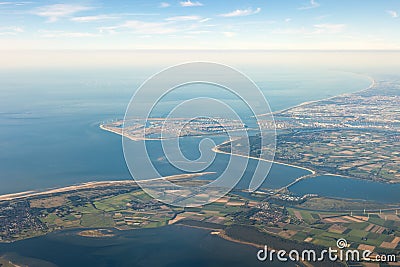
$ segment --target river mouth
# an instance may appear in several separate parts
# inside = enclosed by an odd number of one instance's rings
[[[331,175],[323,175],[303,180],[289,187],[289,190],[294,193],[299,195],[306,194],[317,194],[324,197],[340,198],[366,201],[391,204],[395,204],[400,203],[400,184],[394,184],[350,178]]]
[[[391,204],[395,204],[400,203],[400,184],[386,183],[332,175],[317,175],[314,177],[301,180],[289,187],[289,191],[297,195],[316,194],[322,197],[339,198]],[[298,178],[311,174],[312,173],[304,168],[277,163],[273,163],[270,171],[266,179],[260,188],[261,190],[268,189],[276,190],[286,186],[294,182]],[[213,171],[217,173],[211,175],[206,175],[200,179],[215,179],[226,165],[231,155],[218,153],[213,163],[206,171]],[[253,171],[258,163],[263,164],[258,160],[250,158],[247,168],[242,178],[236,186],[235,190],[246,190],[251,179]],[[190,153],[189,157],[194,157],[198,156],[195,151],[187,148],[197,145],[201,138],[185,137],[186,148],[185,152]],[[227,139],[223,136],[219,136],[214,139],[216,143],[220,144]]]

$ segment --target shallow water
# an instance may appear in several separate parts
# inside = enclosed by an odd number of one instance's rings
[[[5,253],[12,259],[16,259],[15,263],[28,264],[32,267],[63,266],[67,267],[74,266],[78,267],[97,266],[150,266],[154,267],[163,266],[211,266],[219,267],[228,266],[265,266],[266,262],[258,262],[256,254],[259,249],[249,246],[231,242],[210,234],[208,230],[178,226],[168,226],[163,228],[122,231],[112,230],[117,234],[113,237],[101,238],[90,238],[78,236],[78,230],[69,230],[50,234],[46,236],[20,241],[10,244],[0,244],[0,254]],[[295,266],[290,263],[268,263],[268,266]]]

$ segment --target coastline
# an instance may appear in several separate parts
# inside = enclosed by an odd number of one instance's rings
[[[228,241],[245,245],[251,246],[256,248],[263,249],[264,247],[264,246],[253,242],[241,241],[243,240],[236,239],[226,234],[225,230],[221,230],[217,236],[223,239]]]
[[[172,225],[179,225],[185,227],[199,229],[209,230],[211,235],[215,235],[218,236],[218,237],[228,241],[245,245],[252,246],[256,248],[260,248],[260,249],[264,248],[264,246],[256,243],[243,241],[241,240],[236,239],[227,235],[224,229],[219,229],[202,226],[195,226],[177,222],[178,223]],[[218,235],[217,233],[218,231]]]
[[[65,192],[88,188],[93,188],[97,186],[107,186],[120,183],[126,184],[135,183],[133,180],[122,180],[120,181],[111,181],[89,182],[77,185],[68,186],[60,188],[48,189],[49,190],[44,192],[28,191],[22,192],[3,195],[0,195],[0,201],[11,200],[15,199],[26,198],[56,193]],[[259,160],[295,168],[306,170],[312,174],[343,177],[344,178],[357,179],[365,181],[374,181],[355,177],[345,176],[339,174],[321,173],[310,168],[295,165],[271,160],[267,160],[254,157],[237,154],[228,153],[220,150],[218,146],[231,142],[231,140],[228,140],[212,148],[213,152],[235,156],[246,157],[250,159]],[[242,241],[229,236],[224,230],[204,227],[199,227],[181,224],[185,227],[199,228],[211,230],[215,230],[219,234],[213,233],[217,236],[228,241],[253,247],[262,249],[264,247],[259,244],[250,242]],[[189,178],[191,174],[182,174],[180,175],[168,176],[176,179],[183,178]],[[122,134],[107,128],[100,124],[100,129],[114,133],[122,136]],[[209,173],[198,174],[194,174],[194,177],[204,175],[211,174],[214,172],[207,172]],[[162,177],[160,178],[156,178],[144,181],[142,182],[164,179],[168,177]],[[297,183],[303,177],[299,177],[295,182]],[[307,265],[307,263],[302,262],[302,264]],[[136,141],[140,139],[135,140],[128,137],[130,139]],[[362,90],[362,91],[370,89],[369,88]],[[317,100],[316,102],[325,100]],[[153,139],[157,141],[161,139]],[[340,97],[339,95],[334,97]],[[147,140],[153,140],[152,138]]]
[[[117,185],[121,186],[126,185],[138,185],[138,187],[140,183],[163,180],[170,180],[185,179],[197,177],[205,175],[214,174],[214,172],[203,172],[199,173],[180,174],[151,179],[140,181],[138,182],[132,179],[130,180],[102,181],[85,182],[80,184],[67,186],[63,187],[46,189],[42,191],[27,191],[15,193],[0,195],[0,201],[7,201],[20,199],[24,199],[33,197],[50,195],[60,193],[65,193],[78,190],[87,189],[93,189],[97,187],[113,186]]]
[[[309,172],[310,173],[306,175],[305,174],[306,178],[311,178],[308,176],[312,175],[316,175],[319,173],[318,172],[310,168],[309,168],[302,166],[281,162],[274,160],[268,160],[251,156],[247,156],[239,154],[235,154],[222,151],[218,147],[231,141],[232,140],[228,140],[212,148],[212,150],[216,153],[229,155],[258,160],[271,163],[290,167],[299,169],[304,170]],[[100,129],[116,134],[120,136],[124,136],[123,134],[122,132],[114,131],[116,130],[109,129],[102,124],[99,127]],[[133,141],[142,141],[143,139],[137,139],[127,136],[125,136],[129,139]],[[297,178],[291,185],[300,181],[301,181],[304,176]],[[336,174],[324,173],[324,175],[340,176],[342,175]],[[162,140],[160,139],[145,139],[146,140]],[[163,177],[161,178],[155,178],[155,180],[163,179]],[[213,174],[211,173],[206,173],[203,175],[209,174]],[[287,189],[287,186],[283,187]],[[354,178],[352,177],[346,177],[349,178]],[[323,100],[319,100],[317,101],[321,101]],[[1,201],[1,197],[0,195],[0,199]],[[293,108],[295,107],[290,107]],[[146,180],[149,181],[151,180]]]
[[[360,178],[344,175],[333,173],[321,172],[318,170],[312,169],[308,167],[292,164],[287,163],[274,160],[268,160],[260,158],[238,154],[228,153],[220,150],[219,147],[224,144],[231,142],[231,140],[228,140],[214,147],[212,150],[216,153],[224,154],[258,160],[299,169],[304,170],[310,173],[303,178],[306,179],[320,175],[335,176],[352,179],[356,179],[365,180]],[[295,108],[300,107],[311,104],[329,100],[340,97],[363,92],[368,90],[372,88],[376,85],[376,80],[371,76],[360,74],[356,74],[364,76],[371,82],[368,87],[362,89],[354,92],[341,94],[340,95],[332,96],[327,98],[310,101],[304,102],[294,106],[281,110],[273,112],[274,115],[276,115]],[[126,137],[131,140],[136,141],[143,139],[133,138],[129,136],[123,135],[122,131],[117,131],[112,129],[108,129],[105,125],[100,125],[101,129]],[[295,183],[289,184],[292,185],[302,180],[303,176],[296,179]],[[391,182],[377,180],[376,182],[389,183]],[[159,138],[157,139],[144,139],[147,140],[160,140]],[[260,114],[262,115],[257,115],[258,118],[266,114]]]
[[[213,151],[217,153],[227,154],[237,156],[245,157],[257,160],[261,160],[291,167],[305,170],[310,172],[313,175],[307,175],[306,179],[315,177],[320,176],[332,176],[339,177],[347,179],[355,179],[357,180],[374,182],[388,184],[400,184],[400,181],[389,181],[381,179],[365,179],[358,177],[337,173],[333,173],[310,168],[310,167],[301,166],[289,163],[281,162],[275,159],[272,161],[262,159],[250,156],[247,156],[238,154],[228,153],[220,150],[219,147],[220,146],[235,140],[229,140],[222,143],[213,148]],[[304,102],[294,106],[281,110],[273,112],[273,115],[278,115],[281,113],[300,107],[316,103],[334,99],[354,94],[358,94],[369,90],[375,87],[377,82],[372,76],[363,75],[362,73],[357,75],[362,75],[368,78],[371,82],[369,86],[360,90],[354,92],[337,95],[322,99]],[[303,179],[299,179],[292,184],[290,186],[296,183]],[[257,117],[261,117],[267,114],[260,114],[262,115],[257,115]]]
[[[310,172],[310,174],[317,174],[317,172],[312,169],[306,167],[300,166],[295,165],[281,162],[273,160],[268,160],[251,156],[247,156],[239,154],[234,153],[230,153],[223,151],[220,150],[219,147],[220,146],[227,143],[231,142],[232,141],[230,140],[224,142],[219,145],[215,146],[212,150],[217,153],[230,155],[242,157],[256,160],[273,163],[286,166],[301,169]]]
[[[2,264],[8,264],[9,266],[16,267],[24,267],[21,265],[19,265],[8,259],[3,255],[1,255],[0,258],[0,266],[2,266]]]
[[[125,137],[133,141],[141,141],[145,140],[150,141],[161,140],[161,138],[135,138],[131,136],[127,135],[123,135],[121,127],[121,131],[114,130],[107,127],[103,124],[101,124],[100,123],[99,128],[105,131],[107,131],[116,134],[120,136]]]
[[[44,195],[71,191],[79,189],[90,188],[98,186],[105,186],[113,184],[123,183],[127,184],[136,182],[132,180],[123,180],[121,181],[110,181],[88,182],[80,184],[57,188],[47,189],[44,191],[27,191],[0,195],[0,201],[4,201]],[[314,175],[318,174],[319,172],[310,168],[305,167],[286,163],[273,160],[272,161],[258,158],[255,157],[229,153],[219,150],[219,146],[230,142],[230,139],[216,146],[212,149],[214,152],[224,154],[248,158],[277,164],[300,169],[307,171],[311,174]],[[298,107],[313,103],[329,100],[334,98],[356,93],[359,93],[370,89],[374,87],[377,81],[371,76],[366,76],[372,82],[368,87],[358,91],[350,93],[347,93],[323,99],[312,101],[307,101],[295,106],[290,107],[286,109],[274,112],[273,114],[278,114],[285,111]],[[122,136],[123,136],[122,129],[121,131],[117,131],[104,126],[105,125],[101,124],[99,126],[100,129]],[[321,175],[336,176],[345,178],[365,180],[360,178],[347,176],[338,174],[326,173],[321,173]],[[155,178],[155,180],[173,178],[173,176],[169,176],[167,177]],[[142,139],[136,139],[128,136],[124,136],[132,140],[137,141]],[[205,173],[203,174],[194,174],[195,176],[211,174],[212,173]],[[380,181],[376,181],[379,182],[393,184],[388,182]],[[148,140],[161,140],[159,139],[145,139]],[[257,116],[264,116],[262,114]],[[147,181],[154,180],[152,179]]]
[[[31,197],[42,196],[59,193],[63,193],[83,189],[91,189],[97,187],[113,185],[117,185],[130,184],[135,182],[132,180],[122,180],[118,181],[107,181],[91,182],[87,182],[76,185],[67,186],[63,187],[47,189],[42,191],[28,191],[10,194],[0,195],[0,201],[7,201],[11,200],[22,199]]]
[[[317,170],[314,170],[310,168],[292,164],[281,162],[274,160],[268,160],[251,156],[247,156],[239,154],[234,154],[223,151],[222,151],[218,148],[219,146],[227,143],[231,141],[226,141],[218,145],[212,149],[214,152],[222,154],[237,156],[251,159],[274,163],[275,164],[282,165],[290,167],[304,170],[310,172],[310,174],[305,175],[298,178],[292,183],[288,186],[283,187],[287,188],[302,180],[304,176],[305,178],[303,179],[309,179],[321,176],[331,176],[338,177],[346,179],[353,179],[363,181],[380,183],[387,184],[400,184],[400,180],[399,182],[388,181],[382,180],[371,180],[345,175],[325,172],[321,172]]]
[[[325,101],[334,99],[335,98],[347,96],[353,94],[361,93],[368,90],[373,88],[376,84],[376,80],[371,76],[366,76],[371,82],[371,84],[367,87],[357,91],[349,93],[345,93],[338,95],[329,97],[322,99],[317,100],[307,101],[291,107],[273,112],[272,114],[274,115],[278,115],[279,114],[295,108],[301,107],[310,104],[312,104]],[[260,114],[262,115],[257,115],[259,116],[263,116],[266,114]]]
[[[211,231],[209,235],[214,235],[220,238],[230,242],[253,247],[257,249],[264,249],[264,245],[262,245],[257,243],[245,241],[237,239],[234,238],[228,235],[224,229],[217,229],[206,227],[195,226],[178,223],[174,225],[180,225],[184,227],[194,228],[198,229],[202,229]],[[300,261],[300,263],[307,267],[312,267],[312,265],[307,262],[303,261]],[[273,249],[277,250],[278,249],[272,248],[274,247],[269,247],[269,249]]]
[[[309,172],[309,174],[304,175],[297,178],[292,182],[287,185],[286,185],[281,188],[277,189],[276,193],[277,192],[279,192],[287,188],[290,192],[289,187],[290,187],[303,180],[315,177],[319,174],[317,172],[311,169],[305,167],[284,163],[278,162],[273,160],[269,160],[257,158],[255,157],[242,155],[238,154],[234,154],[222,151],[218,149],[218,146],[217,146],[213,148],[213,152],[230,155],[252,159],[262,161],[269,162],[273,164],[276,164],[290,167],[304,170]],[[227,141],[221,144],[221,145],[225,143],[230,142],[231,141]]]

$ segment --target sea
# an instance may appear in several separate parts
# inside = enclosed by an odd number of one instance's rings
[[[129,69],[59,69],[9,70],[0,72],[0,186],[0,194],[4,194],[64,186],[92,181],[132,179],[124,160],[120,136],[99,129],[99,124],[123,118],[127,106],[135,90],[151,75],[160,70],[155,67],[143,70],[135,68]],[[250,68],[246,74],[255,81],[266,96],[273,112],[307,101],[330,97],[338,94],[352,92],[368,87],[371,82],[368,76],[348,72],[325,70],[304,71],[276,70],[274,74],[269,70],[263,75],[255,69],[253,77]],[[304,170],[274,165],[270,175],[286,181],[272,185],[275,187],[304,174]],[[197,143],[195,137],[187,143]],[[226,157],[221,155],[222,165]],[[160,153],[154,153],[156,157],[160,157]],[[192,153],[196,154],[197,150],[193,149]]]
[[[76,67],[21,68],[1,69],[0,74],[0,194],[4,194],[66,186],[91,181],[132,179],[124,160],[120,136],[99,129],[101,123],[121,119],[134,92],[147,78],[163,68],[156,64],[152,66]],[[259,266],[266,265],[256,261],[256,248],[230,242],[210,235],[208,230],[174,226],[153,229],[146,229],[117,233],[115,237],[102,239],[92,239],[77,236],[75,230],[62,231],[10,244],[0,244],[0,253],[17,262],[31,266]],[[328,66],[306,67],[276,66],[266,63],[264,65],[238,64],[234,66],[253,79],[265,95],[273,112],[308,101],[321,99],[345,93],[355,92],[370,86],[372,74],[362,69],[341,68]],[[336,177],[324,176],[302,181],[289,189],[297,194],[314,193],[328,196],[361,199],[370,198],[384,202],[400,202],[398,187]],[[305,170],[274,163],[262,188],[278,188],[309,172]],[[195,148],[199,139],[190,137],[184,141],[188,146],[183,149],[194,159],[199,152]],[[226,165],[227,155],[218,154],[213,164],[207,171],[219,171]],[[161,172],[166,175],[175,174],[176,170],[164,162],[160,161]],[[155,150],[154,161],[159,158],[161,152]],[[247,171],[243,180],[249,179],[252,171]],[[222,142],[225,138],[217,138],[215,142]],[[245,181],[237,186],[245,188]],[[256,161],[250,161],[249,165],[255,165]]]

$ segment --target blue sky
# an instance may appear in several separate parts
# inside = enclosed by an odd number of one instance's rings
[[[110,1],[20,1],[0,0],[0,49],[308,49],[337,50],[346,49],[400,49],[400,0],[304,0],[246,1],[240,0],[226,1],[208,0],[156,1],[152,0]]]

